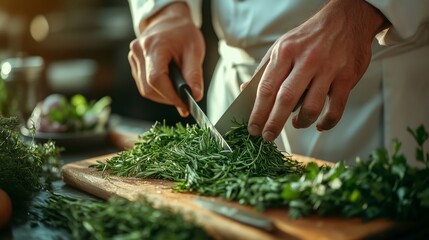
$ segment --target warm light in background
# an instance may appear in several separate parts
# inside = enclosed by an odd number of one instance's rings
[[[12,69],[12,67],[10,63],[8,62],[4,62],[1,66],[1,77],[4,79],[6,79],[9,75]]]
[[[49,32],[49,24],[46,17],[43,15],[36,15],[32,20],[30,26],[30,33],[34,40],[38,41],[39,42],[43,41],[47,36]]]

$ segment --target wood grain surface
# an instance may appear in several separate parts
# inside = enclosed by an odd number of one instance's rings
[[[269,232],[245,225],[216,214],[199,206],[194,200],[201,197],[191,193],[182,193],[174,192],[171,188],[174,183],[165,180],[128,178],[105,175],[93,168],[88,167],[98,161],[105,161],[114,155],[107,155],[98,157],[67,164],[62,169],[62,177],[67,184],[103,199],[107,199],[112,196],[120,196],[130,200],[134,200],[143,195],[156,204],[170,207],[188,217],[192,217],[199,223],[216,239],[354,239],[373,238],[380,239],[390,237],[408,228],[403,224],[380,219],[365,223],[358,219],[351,219],[313,216],[297,220],[288,219],[288,212],[286,208],[269,209],[262,214],[274,221],[277,231]],[[203,197],[210,200],[219,201],[240,208],[255,212],[257,211],[248,206],[243,206],[237,203],[227,202],[217,198]],[[319,164],[331,164],[320,160],[294,155],[294,159],[304,162],[315,161]]]

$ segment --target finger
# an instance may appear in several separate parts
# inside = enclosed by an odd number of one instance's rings
[[[146,68],[146,77],[148,85],[162,97],[167,104],[174,105],[182,111],[179,111],[180,115],[184,117],[188,115],[188,110],[186,105],[181,99],[175,89],[169,77],[169,73],[168,68],[169,63],[172,59],[171,55],[166,51],[162,49],[157,50],[157,51],[145,56]]]
[[[242,91],[246,88],[250,81],[247,81],[245,82],[240,85],[240,91]]]
[[[137,77],[137,65],[135,60],[134,59],[133,52],[131,51],[129,51],[128,55],[128,59],[130,66],[131,73],[133,78],[136,81],[136,85],[138,80]]]
[[[308,127],[316,121],[322,111],[329,91],[331,76],[325,74],[321,74],[313,80],[307,90],[300,109],[298,114],[293,118],[292,123],[295,128],[304,128]]]
[[[351,88],[343,84],[337,84],[333,83],[329,92],[329,100],[327,109],[323,115],[320,121],[317,123],[316,128],[320,131],[328,130],[334,127],[338,123],[341,118],[345,108]]]
[[[263,127],[268,119],[276,98],[276,94],[279,88],[283,81],[289,73],[291,66],[290,60],[286,59],[282,59],[282,61],[276,64],[274,59],[270,60],[263,74],[260,82],[258,86],[256,97],[253,109],[251,115],[249,119],[249,124],[248,130],[251,135],[261,135]]]
[[[265,125],[263,129],[263,138],[267,141],[272,141],[279,135],[295,106],[306,89],[312,77],[308,71],[303,71],[301,67],[295,67],[290,74],[282,84],[277,94],[275,102],[273,108]]]
[[[257,67],[254,72],[254,76],[262,67],[264,67],[269,60],[270,60],[270,56],[272,52],[272,50],[275,45],[272,45],[262,59]],[[248,85],[251,81],[251,80],[245,82],[240,85],[240,91],[243,91]]]
[[[183,58],[182,70],[183,76],[185,80],[190,87],[192,91],[193,96],[196,101],[200,101],[203,97],[203,92],[204,86],[202,65],[204,57],[204,51],[196,52],[198,51],[194,51],[190,54],[186,54]]]
[[[138,41],[134,40],[130,45],[130,54],[128,54],[129,60],[132,70],[133,77],[139,91],[142,96],[150,99],[157,102],[162,102],[162,98],[160,98],[156,93],[154,96],[153,91],[146,81],[146,71],[144,59],[142,51]]]

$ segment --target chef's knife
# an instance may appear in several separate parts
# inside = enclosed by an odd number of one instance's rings
[[[257,90],[259,83],[269,61],[266,61],[256,72],[251,79],[248,84],[244,89],[232,103],[217,122],[214,127],[219,131],[220,134],[225,135],[229,131],[234,124],[233,120],[239,123],[248,123],[254,104]],[[302,103],[303,100],[307,92],[305,91],[292,111],[296,111]]]
[[[196,198],[194,201],[200,206],[216,213],[223,216],[239,222],[248,225],[267,231],[272,231],[276,229],[276,228],[272,220],[260,214],[255,213],[247,210],[242,210],[238,208],[234,207],[215,201],[208,200],[203,198]]]
[[[189,86],[185,81],[182,76],[181,71],[175,63],[171,62],[169,65],[169,75],[179,96],[188,106],[189,110],[191,114],[194,118],[199,126],[203,128],[208,128],[213,136],[220,141],[224,150],[232,152],[232,150],[221,134],[217,130],[213,124],[210,121],[206,115],[198,105],[192,95],[191,90]]]

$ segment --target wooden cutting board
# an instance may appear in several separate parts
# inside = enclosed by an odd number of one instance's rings
[[[107,155],[67,164],[62,169],[63,180],[70,185],[103,199],[107,199],[112,196],[120,196],[134,201],[142,194],[155,203],[168,206],[185,214],[193,216],[198,223],[202,224],[211,235],[218,239],[335,239],[388,238],[409,228],[409,226],[391,221],[380,219],[365,223],[358,219],[348,219],[332,217],[326,218],[315,216],[297,220],[288,219],[288,209],[270,209],[262,213],[267,217],[271,218],[277,227],[277,231],[269,232],[245,225],[223,217],[201,207],[194,202],[195,198],[202,197],[189,193],[180,193],[170,190],[174,183],[164,180],[128,178],[110,176],[102,176],[102,173],[89,166],[99,161],[105,161],[114,155]],[[294,159],[304,162],[315,161],[320,164],[326,163],[316,159],[295,155]],[[224,201],[224,203],[256,212],[251,207]],[[204,197],[211,200],[222,201],[216,198]]]

